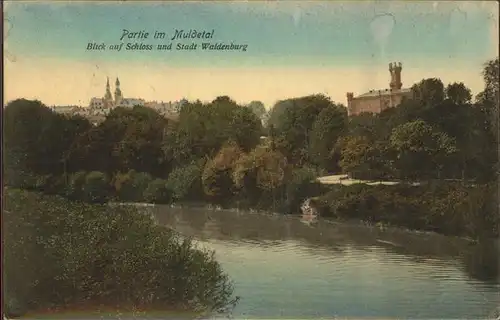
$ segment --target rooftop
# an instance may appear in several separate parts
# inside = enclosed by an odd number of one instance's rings
[[[370,90],[370,91],[360,95],[355,98],[374,97],[382,95],[388,95],[402,93],[407,93],[411,92],[411,89],[409,88],[401,88],[403,89],[396,90],[390,89],[374,90]]]

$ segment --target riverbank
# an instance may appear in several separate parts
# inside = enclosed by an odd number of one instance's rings
[[[321,216],[344,220],[359,220],[369,224],[375,224],[401,227],[416,230],[435,232],[440,234],[463,237],[475,240],[482,238],[498,238],[498,227],[500,222],[497,212],[497,187],[493,185],[487,185],[465,186],[459,183],[439,182],[418,185],[390,185],[373,186],[362,184],[356,184],[348,186],[334,185],[327,193],[317,197],[312,202]]]
[[[498,237],[498,228],[500,220],[497,214],[497,186],[484,184],[464,185],[459,182],[441,181],[424,182],[417,184],[372,185],[359,183],[351,184],[325,184],[315,181],[314,172],[306,168],[295,170],[282,186],[267,192],[255,189],[234,190],[223,197],[212,197],[204,193],[200,177],[184,180],[182,188],[172,180],[179,180],[175,176],[165,180],[153,178],[144,173],[131,172],[110,178],[105,174],[97,172],[80,172],[66,176],[44,176],[27,178],[19,187],[62,196],[71,200],[95,203],[122,203],[142,205],[159,204],[222,209],[233,208],[241,210],[287,214],[301,214],[300,206],[308,198],[314,199],[313,204],[321,217],[332,218],[342,221],[350,220],[359,221],[372,225],[393,226],[473,239]]]
[[[48,195],[30,191],[6,188],[4,192],[3,228],[4,232],[4,306],[7,316],[18,316],[48,311],[76,310],[74,306],[96,306],[104,310],[171,310],[200,313],[221,311],[233,307],[235,302],[232,296],[232,283],[211,253],[197,248],[190,240],[181,238],[166,228],[157,225],[148,217],[129,206],[111,208],[105,205],[69,201],[60,196]]]

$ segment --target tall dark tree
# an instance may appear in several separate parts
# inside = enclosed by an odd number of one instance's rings
[[[418,101],[427,106],[434,106],[438,105],[443,101],[445,97],[445,93],[444,86],[441,80],[436,78],[430,78],[428,79],[424,79],[418,83],[412,86],[413,99]]]
[[[280,118],[275,120],[272,124],[277,133],[277,146],[288,159],[292,163],[296,165],[301,165],[309,160],[308,152],[311,133],[314,122],[322,110],[333,105],[331,101],[328,97],[321,95],[313,95],[305,97],[290,99]]]
[[[206,105],[198,102],[185,105],[180,114],[176,132],[174,136],[169,138],[168,145],[164,145],[164,150],[174,154],[178,163],[189,163],[194,160],[204,158],[211,158],[216,154],[223,144],[230,140],[234,141],[244,150],[250,150],[258,144],[262,133],[262,123],[250,109],[240,106],[228,97],[218,97],[211,103]]]
[[[314,163],[327,171],[334,171],[338,169],[334,157],[333,148],[339,138],[345,134],[347,130],[347,112],[345,107],[341,105],[333,105],[323,109],[317,117],[313,125],[310,136],[310,150],[309,154],[310,158],[310,162]]]
[[[454,82],[456,83],[449,84],[446,88],[446,97],[456,104],[467,104],[471,102],[472,97],[471,90],[465,86],[462,82],[458,83]]]
[[[63,161],[64,152],[69,148],[75,138],[91,127],[87,120],[77,117],[68,117],[54,112],[39,101],[34,101],[22,99],[18,99],[7,104],[3,112],[4,122],[4,167],[7,171],[11,169],[24,171],[39,174],[60,173],[64,170]]]

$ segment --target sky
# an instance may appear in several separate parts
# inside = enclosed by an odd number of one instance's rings
[[[357,95],[373,89],[386,89],[389,82],[388,63],[402,62],[402,86],[409,86],[425,78],[438,77],[445,83],[464,82],[476,95],[484,87],[480,70],[486,61],[498,56],[498,3],[494,1],[457,2],[365,1],[273,1],[171,2],[78,2],[4,1],[4,94],[6,102],[18,98],[37,99],[48,105],[88,105],[91,97],[103,97],[107,76],[114,91],[114,80],[119,77],[124,97],[163,101],[173,101],[183,99],[209,101],[220,95],[228,95],[240,104],[259,99],[269,108],[278,100],[320,93],[330,96],[333,101],[345,104],[347,91]],[[170,41],[176,30],[213,32],[213,39],[183,39]],[[247,45],[247,50],[201,50],[201,43]],[[124,31],[150,33],[147,39],[120,39]],[[135,43],[153,46],[153,50],[126,50],[126,45]],[[178,44],[188,45],[198,43],[198,50],[175,50]],[[105,44],[106,50],[87,50],[89,43]],[[172,50],[158,50],[156,46],[173,42]],[[152,38],[155,31],[166,33],[164,39]],[[110,46],[122,44],[121,51],[111,50]]]

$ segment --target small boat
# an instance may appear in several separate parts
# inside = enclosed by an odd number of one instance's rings
[[[310,204],[310,199],[306,199],[302,205],[301,204],[302,217],[301,221],[306,223],[310,223],[318,221],[317,220],[317,216],[316,211]]]

